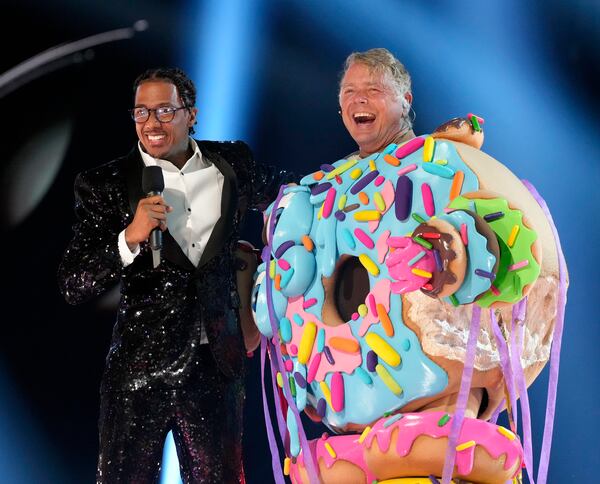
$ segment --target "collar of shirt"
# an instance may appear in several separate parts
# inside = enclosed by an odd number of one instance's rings
[[[195,140],[191,137],[188,139],[193,150],[193,154],[186,162],[180,171],[172,162],[154,157],[145,152],[140,141],[138,141],[138,149],[139,151],[145,166],[160,166],[164,171],[171,172],[179,172],[188,173],[206,168],[212,165],[211,163],[204,159],[200,150]]]

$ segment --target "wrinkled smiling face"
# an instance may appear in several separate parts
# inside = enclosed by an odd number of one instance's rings
[[[365,156],[381,150],[390,143],[401,130],[403,114],[403,100],[394,90],[390,80],[382,73],[372,71],[370,67],[360,63],[354,63],[348,68],[341,82],[339,99],[343,121],[346,128],[359,147],[361,156]]]

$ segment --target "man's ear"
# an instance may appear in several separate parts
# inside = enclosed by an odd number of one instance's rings
[[[413,101],[413,96],[411,92],[407,92],[404,94],[403,111],[403,116],[407,116]]]
[[[192,127],[196,124],[197,120],[197,115],[198,109],[194,107],[190,109],[190,119],[188,125],[188,127]]]

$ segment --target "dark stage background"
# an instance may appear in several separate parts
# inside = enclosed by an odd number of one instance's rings
[[[595,482],[599,429],[598,320],[596,305],[600,288],[597,275],[598,221],[593,212],[599,203],[598,91],[600,56],[600,6],[597,1],[493,1],[481,3],[336,0],[306,1],[237,0],[113,2],[64,0],[3,2],[0,8],[2,20],[0,74],[50,47],[147,20],[149,28],[130,39],[102,45],[46,67],[43,75],[0,88],[0,107],[4,154],[0,170],[3,217],[2,283],[3,313],[0,341],[0,483],[82,483],[94,481],[97,446],[98,388],[115,313],[116,293],[79,307],[68,306],[58,292],[55,274],[60,257],[71,235],[74,176],[80,171],[108,161],[130,150],[136,138],[127,110],[132,104],[131,82],[143,69],[160,65],[180,65],[190,72],[199,87],[197,137],[247,140],[260,160],[304,173],[345,156],[354,147],[337,114],[337,81],[342,62],[351,51],[383,46],[391,49],[412,72],[417,134],[429,132],[451,117],[474,112],[486,118],[484,150],[533,183],[548,202],[561,236],[571,277],[549,483]],[[248,482],[271,482],[270,461],[260,399],[259,358],[249,362],[245,450]],[[547,374],[546,370],[530,389],[536,466],[546,403]],[[258,244],[261,219],[256,213],[247,220],[245,238]],[[316,436],[323,430],[310,425],[309,431]]]

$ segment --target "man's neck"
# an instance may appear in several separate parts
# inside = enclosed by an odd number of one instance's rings
[[[361,147],[359,147],[359,155],[362,159],[375,153],[380,152],[391,143],[400,144],[411,139],[415,137],[415,133],[411,128],[407,131],[398,132],[389,142],[384,143],[380,146],[375,149],[368,150]]]

